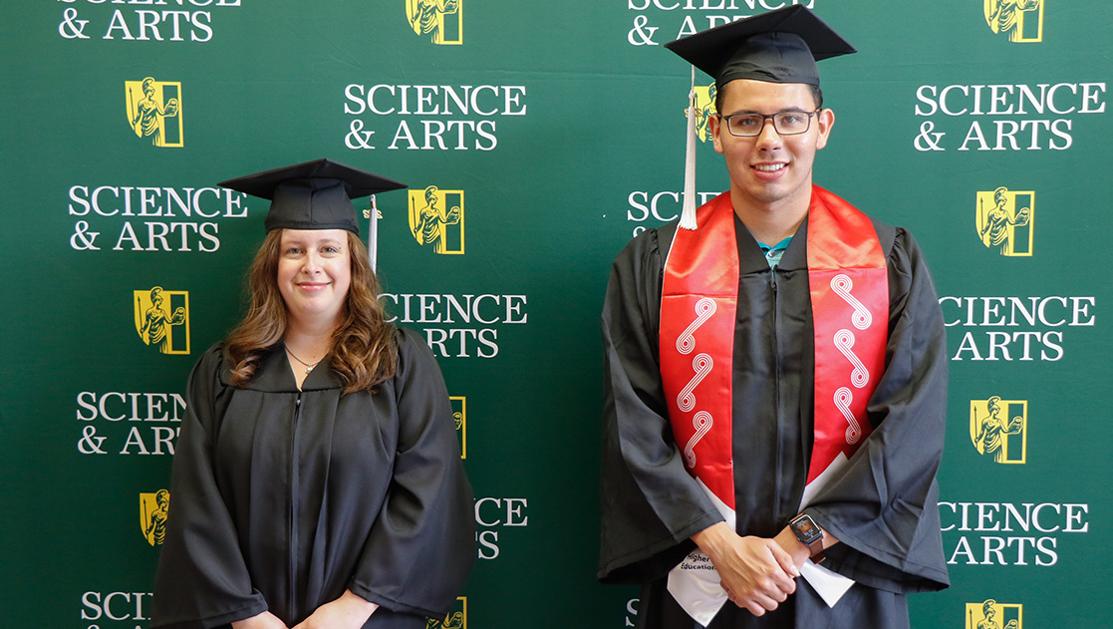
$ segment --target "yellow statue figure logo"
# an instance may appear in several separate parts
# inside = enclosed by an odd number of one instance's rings
[[[715,103],[717,92],[716,84],[713,82],[706,86],[695,86],[694,90],[696,99],[695,116],[695,131],[698,139],[704,143],[711,140],[711,135],[709,127],[709,121],[716,113]],[[681,114],[687,116],[686,108]]]
[[[442,190],[435,186],[429,186],[421,190],[408,190],[409,225],[411,234],[420,245],[432,247],[434,253],[445,255],[461,255],[465,253],[465,215],[463,190]]]
[[[447,613],[445,617],[441,619],[437,619],[431,618],[427,619],[426,629],[467,629],[467,597],[461,596],[457,598],[457,608]]]
[[[467,459],[467,400],[466,396],[449,396],[456,430],[460,440],[461,459]]]
[[[170,492],[164,488],[154,492],[144,492],[139,494],[140,522],[140,529],[144,538],[151,547],[160,546],[165,542],[166,534],[166,527],[170,497]]]
[[[463,43],[463,0],[406,0],[406,14],[409,25],[416,35],[426,38],[432,43],[438,45],[459,45]]]
[[[966,629],[1023,629],[1023,608],[1022,604],[1000,603],[993,599],[987,599],[980,603],[966,603]]]
[[[190,351],[189,296],[188,291],[170,291],[157,286],[147,290],[133,290],[135,327],[140,340],[146,345],[163,354],[178,355],[188,355]]]
[[[1007,34],[1008,41],[1016,43],[1042,43],[1043,35],[1044,9],[1044,0],[983,0],[983,6],[985,21],[994,34]]]
[[[184,134],[181,97],[182,87],[180,82],[157,81],[152,77],[147,77],[139,81],[125,81],[125,92],[128,123],[138,138],[151,138],[153,146],[160,147],[180,148],[184,146]]]
[[[986,248],[997,249],[1001,255],[1011,257],[1028,257],[1033,255],[1036,195],[1034,191],[1011,191],[1005,187],[999,187],[992,191],[978,191],[977,199],[976,226],[979,238]]]
[[[969,431],[971,442],[979,454],[985,457],[991,457],[996,464],[1026,464],[1027,426],[1028,428],[1028,403],[1024,400],[1004,400],[998,396],[993,396],[986,400],[972,400],[970,406],[970,416]]]

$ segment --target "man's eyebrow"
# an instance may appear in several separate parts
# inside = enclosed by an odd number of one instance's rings
[[[811,113],[810,110],[805,109],[794,106],[782,109],[768,115],[774,115],[778,113]],[[744,109],[734,111],[729,114],[723,114],[724,116],[728,115],[745,114],[758,114],[767,115],[759,111]]]

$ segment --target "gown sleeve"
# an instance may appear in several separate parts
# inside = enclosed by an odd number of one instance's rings
[[[219,377],[222,351],[214,346],[202,356],[190,374],[187,392],[187,407],[178,438],[172,467],[171,496],[167,524],[167,537],[162,549],[156,575],[151,628],[202,629],[221,626],[256,615],[268,609],[267,604],[260,592],[254,589],[242,554],[232,517],[215,480],[212,457],[214,436],[218,428],[214,414],[214,402],[224,389]]]
[[[399,432],[391,485],[385,503],[365,543],[349,587],[354,594],[393,611],[442,618],[461,589],[475,559],[474,537],[473,494],[463,467],[446,387],[435,358],[421,339],[408,330],[399,334],[399,365],[395,379]]]
[[[699,485],[685,469],[668,420],[657,355],[657,333],[660,303],[661,257],[656,230],[648,230],[632,241],[616,259],[611,272],[601,320],[604,349],[604,399],[601,480],[601,545],[598,577],[605,582],[640,582],[664,575],[694,547],[689,537],[723,519]]]
[[[842,542],[828,550],[824,566],[871,587],[894,592],[940,590],[949,584],[941,541],[936,474],[942,454],[946,420],[947,356],[944,327],[936,292],[920,251],[909,233],[898,229],[889,261],[890,303],[889,335],[886,353],[886,369],[866,409],[874,430],[851,459],[842,474],[819,492],[805,512]]]

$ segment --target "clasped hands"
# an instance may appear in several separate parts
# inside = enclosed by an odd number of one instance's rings
[[[347,590],[339,598],[317,608],[308,618],[293,627],[289,627],[277,617],[267,611],[247,619],[230,623],[233,629],[334,629],[343,628],[360,629],[379,605],[369,602]]]
[[[764,538],[753,536],[740,536],[724,523],[720,522],[692,536],[693,540],[710,559],[720,576],[722,586],[733,603],[757,616],[773,611],[796,590],[795,578],[800,575],[799,568],[811,555],[808,547],[800,543],[786,526],[775,538]]]

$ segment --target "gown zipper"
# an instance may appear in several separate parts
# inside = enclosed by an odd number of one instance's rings
[[[288,610],[287,617],[291,622],[296,620],[294,613],[297,605],[296,578],[298,537],[297,532],[298,493],[297,438],[297,428],[303,394],[299,391],[296,398],[295,407],[291,428],[291,443],[289,464],[290,496],[288,518],[289,545],[288,558]]]
[[[781,508],[781,495],[782,489],[781,476],[781,467],[783,463],[782,443],[783,439],[781,421],[782,417],[781,392],[781,381],[782,375],[781,356],[778,332],[780,321],[778,274],[776,266],[770,268],[770,285],[773,301],[773,319],[772,334],[774,377],[774,416],[776,432],[776,451],[775,466],[773,471],[774,481],[774,517],[779,519]]]

